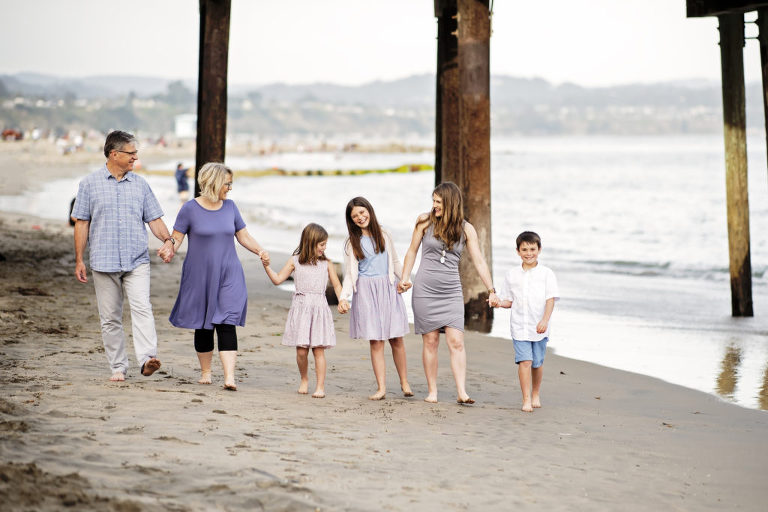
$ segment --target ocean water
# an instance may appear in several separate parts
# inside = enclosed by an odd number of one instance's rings
[[[522,230],[534,230],[543,237],[541,262],[554,269],[563,295],[553,315],[550,348],[558,354],[652,376],[713,394],[743,406],[768,410],[768,180],[764,139],[749,137],[751,251],[755,318],[731,318],[723,142],[720,136],[680,136],[672,137],[523,137],[492,141],[492,189],[493,269],[497,284],[506,269],[519,263],[513,240]],[[291,252],[297,244],[302,227],[309,222],[321,223],[330,233],[329,256],[339,260],[346,235],[344,208],[351,196],[362,195],[370,200],[381,223],[392,232],[401,258],[408,245],[416,217],[430,208],[434,176],[431,171],[408,174],[236,178],[230,197],[238,204],[250,231],[261,244],[272,251]],[[415,153],[289,153],[227,160],[234,169],[374,169],[433,162],[432,152]],[[20,196],[0,196],[0,209],[63,219],[79,178],[48,183],[40,190]],[[172,225],[178,206],[173,179],[165,176],[147,177],[167,213],[166,222]],[[507,314],[499,309],[491,335],[509,338]],[[174,168],[175,162],[146,162],[148,168]],[[510,379],[516,379],[514,363],[510,361]]]

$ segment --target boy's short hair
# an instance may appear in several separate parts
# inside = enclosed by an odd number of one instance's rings
[[[531,244],[536,244],[540,250],[541,246],[541,240],[540,236],[536,233],[531,231],[526,231],[517,236],[516,243],[516,247],[518,251],[522,243],[525,242]]]

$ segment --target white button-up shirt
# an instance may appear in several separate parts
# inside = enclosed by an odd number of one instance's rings
[[[510,313],[510,328],[513,339],[523,341],[539,341],[549,336],[549,326],[544,333],[536,333],[537,324],[541,321],[545,311],[546,301],[551,298],[559,301],[559,292],[555,275],[551,269],[539,263],[536,267],[525,271],[521,264],[506,273],[503,284],[498,294],[500,299],[512,301]]]

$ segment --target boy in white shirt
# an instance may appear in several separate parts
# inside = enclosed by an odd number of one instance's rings
[[[516,240],[517,251],[522,260],[522,265],[512,269],[507,272],[497,300],[489,305],[493,307],[511,308],[510,324],[523,399],[522,411],[532,412],[534,408],[541,408],[540,391],[543,374],[543,364],[549,333],[549,321],[554,308],[555,301],[560,299],[556,278],[551,269],[537,262],[541,249],[541,239],[536,233],[527,231],[520,234]]]

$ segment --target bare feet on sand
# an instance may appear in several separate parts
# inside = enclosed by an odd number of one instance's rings
[[[532,402],[532,407],[535,408],[541,408],[541,404],[540,397],[533,397]]]
[[[212,382],[211,373],[213,373],[209,370],[210,371],[201,371],[201,377],[198,381],[199,384],[210,385]]]
[[[125,375],[123,372],[117,371],[112,374],[112,375],[109,380],[113,382],[120,382],[125,381]]]
[[[524,412],[533,412],[533,408],[530,402],[524,401],[521,410]]]
[[[461,397],[457,398],[457,403],[460,404],[465,405],[474,404],[475,402],[476,401],[468,396],[467,396],[463,398]]]
[[[316,389],[314,393],[311,396],[314,398],[324,398],[325,396],[325,394],[324,389]]]
[[[146,361],[142,366],[141,372],[143,376],[150,376],[158,370],[162,366],[159,360],[153,357]]]
[[[401,390],[403,391],[403,395],[406,397],[410,397],[414,396],[414,394],[411,389],[409,384],[406,382],[403,384],[401,384]]]
[[[225,382],[224,387],[225,390],[232,391],[237,391],[237,387],[233,379],[231,382]]]
[[[370,400],[380,400],[384,399],[386,394],[386,390],[382,390],[380,388],[377,392],[367,398]]]
[[[431,394],[424,398],[425,403],[426,402],[431,403],[438,403],[437,396],[436,394],[433,395]]]
[[[302,380],[299,387],[298,391],[298,394],[308,394],[308,381],[304,380]]]

